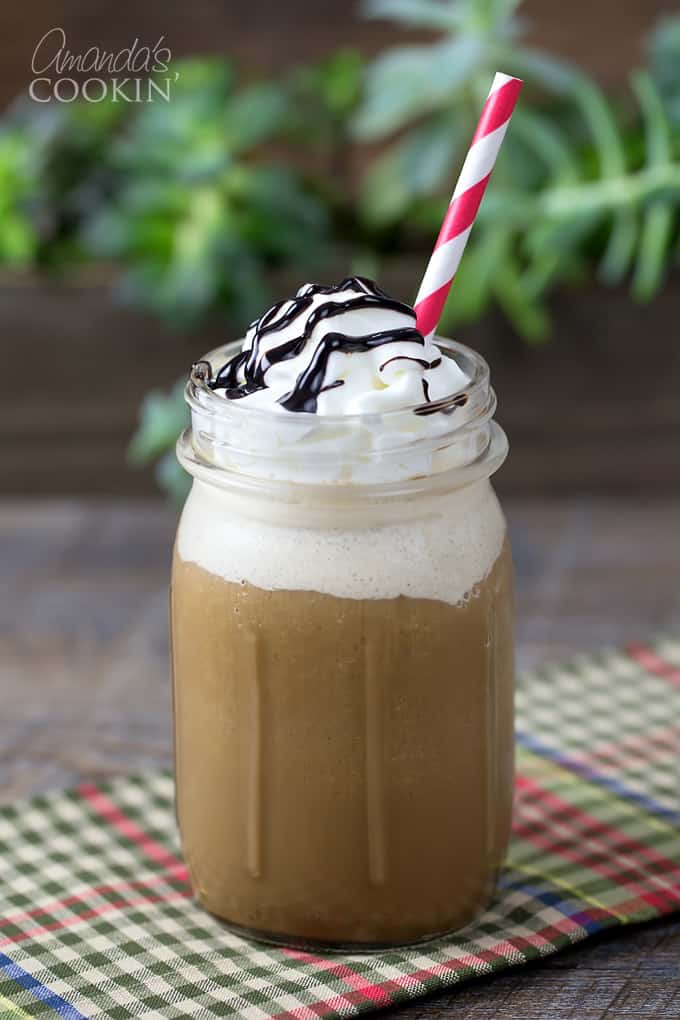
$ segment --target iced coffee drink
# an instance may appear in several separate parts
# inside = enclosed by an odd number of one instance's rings
[[[492,419],[495,403],[485,362],[463,345],[426,339],[416,330],[413,310],[361,278],[351,278],[334,287],[307,286],[253,323],[242,343],[214,350],[194,367],[187,389],[193,424],[177,447],[181,461],[194,477],[176,541],[171,598],[178,817],[184,853],[198,900],[235,929],[266,939],[299,945],[372,946],[407,944],[451,931],[469,922],[488,902],[508,842],[513,782],[512,691],[513,686],[512,569],[504,519],[488,479],[508,451],[504,435]]]

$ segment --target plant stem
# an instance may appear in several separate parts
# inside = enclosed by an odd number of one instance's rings
[[[564,186],[546,189],[536,200],[537,213],[548,218],[572,218],[579,214],[614,212],[619,209],[638,205],[667,192],[680,195],[680,165],[670,163],[644,168],[636,172],[609,179],[583,183],[576,187]]]

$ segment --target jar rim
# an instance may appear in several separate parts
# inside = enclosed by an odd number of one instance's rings
[[[474,405],[480,396],[485,397],[489,390],[490,374],[489,365],[481,354],[464,344],[435,335],[433,342],[450,357],[455,359],[468,377],[468,381],[445,397],[429,403],[420,403],[385,410],[347,414],[321,414],[314,412],[294,411],[296,421],[311,423],[318,429],[345,427],[374,418],[389,422],[410,413],[419,415],[452,411],[458,406],[457,402],[463,395]],[[210,388],[203,365],[219,352],[227,359],[239,351],[242,339],[212,348],[201,360],[193,364],[184,392],[186,402],[193,411],[218,417],[235,416],[234,421],[243,420],[246,415],[249,422],[274,424],[281,422],[283,411],[253,406],[244,400],[227,400]],[[291,411],[285,416],[290,420]]]
[[[286,486],[295,486],[309,495],[343,489],[368,497],[372,491],[386,497],[420,492],[436,486],[461,487],[495,472],[507,455],[507,438],[493,419],[497,401],[490,383],[490,370],[483,356],[459,342],[437,337],[435,342],[444,356],[453,357],[468,377],[466,383],[444,399],[405,407],[345,415],[323,415],[307,412],[274,411],[218,396],[210,387],[208,381],[223,357],[238,349],[239,341],[215,348],[193,367],[184,392],[191,411],[192,425],[179,439],[176,453],[182,466],[194,477],[226,488],[280,494]]]

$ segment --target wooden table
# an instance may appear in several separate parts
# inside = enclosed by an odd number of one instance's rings
[[[0,797],[5,800],[92,778],[100,780],[131,769],[171,765],[170,706],[167,660],[167,587],[170,546],[175,523],[175,514],[158,502],[99,503],[42,501],[0,503],[0,555],[5,583],[0,615],[0,692],[3,708],[0,735]],[[526,669],[570,653],[648,636],[680,622],[680,496],[650,502],[577,498],[551,503],[529,500],[507,502],[517,569],[519,666]],[[626,933],[606,937],[548,960],[383,1014],[388,1017],[444,1017],[471,1020],[643,1020],[680,1017],[680,921],[635,927]]]

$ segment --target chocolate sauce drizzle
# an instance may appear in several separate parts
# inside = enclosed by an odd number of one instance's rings
[[[317,396],[323,388],[329,359],[333,352],[340,351],[347,353],[365,352],[388,343],[406,341],[424,344],[423,336],[414,328],[399,328],[351,338],[340,332],[328,332],[317,346],[308,366],[300,375],[293,389],[279,401],[283,407],[290,411],[316,412]]]
[[[423,387],[426,403],[414,409],[413,413],[420,416],[428,416],[439,412],[450,415],[458,408],[466,405],[469,397],[464,393],[459,395],[453,400],[447,398],[436,401],[430,401],[429,394],[429,386],[426,380],[423,380]]]
[[[387,295],[371,280],[359,276],[346,278],[334,286],[309,285],[296,298],[279,301],[249,327],[254,330],[251,347],[235,355],[207,383],[211,389],[224,389],[226,399],[238,399],[266,388],[266,372],[274,365],[299,355],[319,322],[357,310],[373,308],[389,309],[410,317],[415,322],[415,313],[410,306]],[[316,412],[319,393],[343,385],[343,380],[326,381],[329,359],[336,350],[345,353],[365,352],[381,346],[397,342],[408,342],[424,345],[424,338],[414,325],[371,333],[361,336],[350,336],[337,331],[329,331],[319,341],[308,365],[298,378],[292,390],[279,399],[280,405],[292,412]],[[342,301],[326,301],[318,304],[305,320],[303,328],[297,336],[266,351],[261,351],[261,339],[271,333],[284,329],[303,317],[317,295],[329,295],[358,290],[362,293]],[[430,362],[425,359],[406,355],[397,355],[384,361],[379,370],[395,360],[412,360],[428,370],[441,364],[441,356]],[[429,403],[428,388],[424,379],[423,386],[425,401]],[[431,413],[427,406],[416,413]]]

